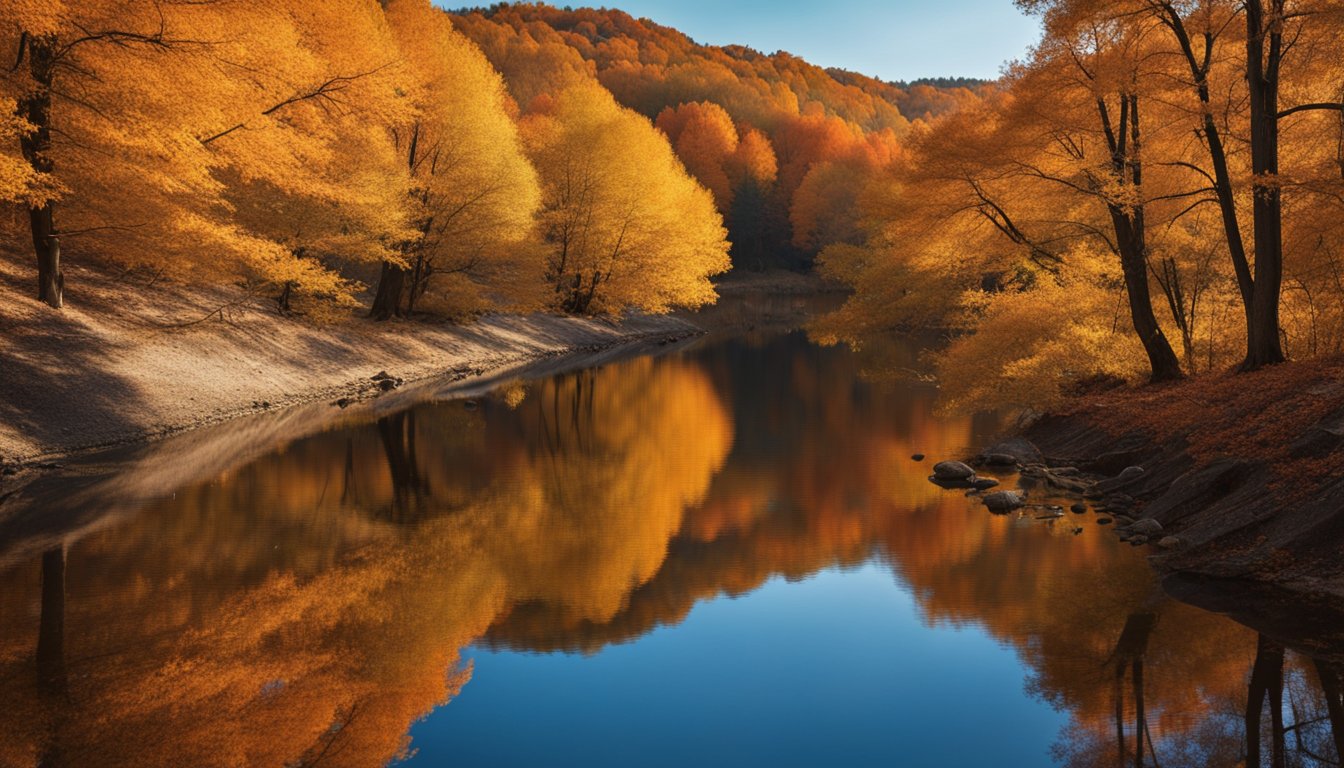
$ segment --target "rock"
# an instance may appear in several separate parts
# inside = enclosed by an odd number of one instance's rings
[[[1035,517],[1036,520],[1054,520],[1064,516],[1062,512],[1054,512],[1052,511]]]
[[[1071,505],[1070,509],[1073,513],[1078,514],[1083,514],[1087,512],[1087,506],[1080,502]]]
[[[1140,535],[1134,535],[1130,540],[1130,544],[1133,546],[1140,546],[1148,543],[1150,539],[1146,536]]]
[[[478,406],[477,400],[469,399],[464,402],[464,407],[468,410],[477,410]]]
[[[6,466],[2,469],[0,469],[0,475],[9,476],[15,475],[19,472],[19,468],[16,466]]]
[[[1024,495],[1017,491],[1001,491],[988,494],[982,500],[985,506],[993,513],[1006,513],[1023,507],[1026,502]]]
[[[933,477],[939,480],[949,481],[970,480],[975,474],[973,468],[963,462],[955,461],[945,461],[935,464]]]
[[[1050,468],[1049,472],[1055,476],[1064,477],[1078,477],[1082,471],[1075,467],[1069,466],[1062,467]]]
[[[1081,534],[1082,533],[1084,529],[1081,527],[1075,527],[1073,530],[1073,535],[1077,536]]]
[[[1072,477],[1056,475],[1049,471],[1046,476],[1046,481],[1050,484],[1062,490],[1072,493],[1083,494],[1090,488],[1090,484],[1081,479]]]
[[[982,456],[986,457],[986,463],[990,463],[988,457],[996,455],[1003,455],[1011,457],[1011,461],[1006,463],[1026,465],[1043,463],[1043,456],[1037,447],[1027,440],[1020,438],[1012,438],[993,445],[983,452]]]
[[[374,382],[388,380],[393,378],[387,371],[383,370],[370,378]]]
[[[378,389],[384,392],[387,392],[396,389],[399,385],[398,381],[392,378],[385,378],[378,381]]]
[[[984,456],[983,460],[985,464],[992,466],[1016,466],[1018,462],[1013,455],[1005,453],[991,453]]]
[[[347,408],[352,402],[349,398],[341,397],[333,404],[342,409]]]
[[[1145,473],[1145,470],[1139,466],[1130,466],[1121,471],[1121,473],[1116,477],[1121,480],[1129,480],[1137,477]]]
[[[998,486],[1001,482],[995,478],[987,477],[975,477],[970,480],[972,487],[978,490],[984,490]]]
[[[1113,522],[1111,518],[1098,518],[1095,522],[1099,525],[1109,525]]]
[[[916,462],[922,462],[926,458],[924,453],[916,453],[911,456],[911,459]]]
[[[1152,536],[1162,532],[1162,526],[1157,520],[1149,519],[1143,519],[1135,522],[1129,526],[1130,530],[1137,535],[1146,536]]]
[[[1184,545],[1183,540],[1175,536],[1166,536],[1158,542],[1158,547],[1165,549],[1177,549]]]

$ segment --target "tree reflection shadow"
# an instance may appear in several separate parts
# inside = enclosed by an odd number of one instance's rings
[[[774,576],[798,577],[879,558],[914,595],[927,623],[975,624],[1015,649],[1031,671],[1031,692],[1070,714],[1055,757],[1074,766],[1337,765],[1344,720],[1339,639],[1260,631],[1162,596],[1140,551],[1034,519],[992,518],[968,500],[933,487],[910,454],[953,455],[998,426],[985,419],[934,417],[931,390],[915,383],[866,380],[861,358],[787,338],[747,345],[726,344],[659,361],[644,359],[540,382],[472,407],[459,403],[421,406],[297,442],[270,457],[128,512],[124,523],[44,553],[0,578],[0,693],[10,705],[0,720],[0,765],[379,765],[407,752],[409,725],[456,695],[471,675],[461,650],[476,642],[528,651],[597,651],[683,619],[699,601],[750,591]],[[899,348],[869,352],[911,366]]]

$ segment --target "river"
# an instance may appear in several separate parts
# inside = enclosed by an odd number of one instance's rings
[[[311,430],[269,428],[85,460],[50,502],[51,514],[0,541],[0,765],[143,766],[850,766],[1237,766],[1258,749],[1266,765],[1336,765],[1344,723],[1338,644],[1286,642],[1168,596],[1147,563],[1147,550],[1122,544],[1090,514],[1043,521],[1036,510],[994,517],[975,500],[928,483],[930,462],[984,445],[1007,425],[996,415],[938,415],[936,386],[920,379],[919,344],[896,336],[854,350],[816,345],[802,332],[734,331],[537,380],[503,381],[485,394],[342,418]],[[1264,717],[1247,732],[1258,695]]]

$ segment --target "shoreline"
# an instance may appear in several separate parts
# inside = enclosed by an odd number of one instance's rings
[[[453,381],[486,376],[539,361],[647,342],[663,344],[702,334],[704,330],[681,317],[636,315],[614,320],[538,314],[494,314],[461,326],[431,319],[381,323],[350,317],[329,325],[282,317],[259,305],[240,308],[228,317],[172,330],[162,326],[199,316],[228,300],[222,293],[175,286],[150,307],[133,287],[98,272],[80,270],[78,283],[88,292],[62,311],[51,311],[27,297],[0,308],[0,357],[7,370],[0,387],[0,493],[20,470],[91,452],[154,441],[257,414],[325,401],[335,410],[360,401],[402,392],[427,381]],[[12,273],[0,273],[0,283],[23,278]],[[373,378],[384,371],[391,380],[384,383]]]
[[[287,387],[276,395],[274,385],[263,385],[231,397],[188,396],[198,407],[185,417],[159,419],[148,409],[138,421],[110,430],[103,428],[85,411],[74,409],[61,414],[58,428],[67,435],[59,442],[39,442],[7,434],[9,425],[0,426],[0,454],[6,467],[49,463],[92,452],[152,442],[244,418],[320,402],[341,408],[426,383],[459,383],[467,379],[497,380],[502,373],[545,360],[573,357],[647,343],[668,344],[704,334],[700,328],[681,319],[669,317],[634,317],[621,322],[542,315],[495,315],[456,329],[440,327],[423,334],[411,334],[421,344],[449,341],[465,341],[461,347],[428,356],[420,353],[382,358],[381,364],[364,357],[326,358],[322,363],[338,365],[347,370],[368,369],[370,375],[333,379],[319,373],[307,377],[308,383]],[[182,394],[201,382],[186,380],[155,392],[155,396]],[[387,371],[397,386],[387,393],[373,377]],[[13,386],[0,383],[0,397],[9,398]],[[249,362],[264,365],[279,362],[259,356]],[[490,346],[490,339],[508,340],[503,346]]]
[[[1168,384],[1122,389],[1082,396],[1016,433],[1043,453],[1045,487],[1057,486],[1052,467],[1080,469],[1094,484],[1073,494],[1087,499],[1090,512],[1115,518],[1111,530],[1152,547],[1150,560],[1158,574],[1203,585],[1195,591],[1217,592],[1217,584],[1254,583],[1303,597],[1344,598],[1344,561],[1339,556],[1344,534],[1344,358],[1287,363],[1248,374],[1225,372]]]

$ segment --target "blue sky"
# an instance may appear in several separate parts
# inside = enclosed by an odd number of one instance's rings
[[[889,80],[906,80],[931,76],[997,77],[1001,63],[1021,56],[1037,38],[1037,22],[1019,13],[1010,0],[736,0],[597,0],[591,3],[551,0],[555,5],[607,5],[681,30],[699,42],[711,44],[742,43],[767,53],[782,49],[822,66],[840,67]],[[455,6],[463,4],[440,0],[441,4]]]

